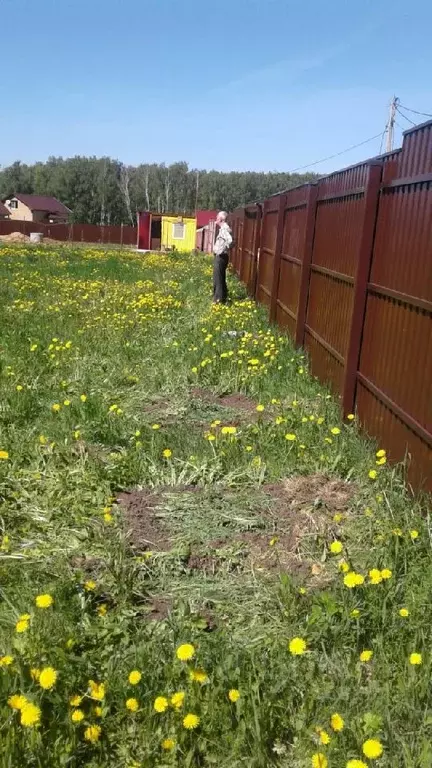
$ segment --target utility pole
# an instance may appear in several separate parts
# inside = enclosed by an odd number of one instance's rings
[[[386,131],[387,135],[386,148],[386,152],[392,152],[394,144],[394,127],[395,123],[397,106],[399,102],[399,98],[394,95],[389,108],[389,116]]]

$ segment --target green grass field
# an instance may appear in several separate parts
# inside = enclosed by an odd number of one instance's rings
[[[0,247],[1,330],[0,335],[0,658],[1,768],[96,768],[243,767],[252,768],[428,768],[432,767],[431,644],[431,541],[427,502],[413,499],[404,487],[400,472],[386,464],[385,446],[372,445],[359,436],[355,418],[343,425],[336,402],[309,374],[307,361],[244,295],[239,284],[231,280],[232,306],[211,308],[211,262],[204,256],[141,255],[89,249],[10,247]]]

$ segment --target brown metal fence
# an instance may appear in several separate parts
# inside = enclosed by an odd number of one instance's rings
[[[345,416],[356,410],[363,428],[385,447],[391,460],[398,461],[408,459],[408,477],[414,485],[432,490],[432,125],[431,121],[405,132],[402,149],[329,175],[315,184],[304,185],[272,197],[263,203],[236,210],[231,217],[235,238],[231,265],[247,286],[249,294],[268,307],[270,319],[288,330],[299,346],[304,346],[308,352],[313,374],[328,384],[340,398]]]
[[[45,236],[59,241],[75,243],[84,242],[88,243],[109,244],[128,246],[136,246],[137,240],[137,231],[135,227],[129,226],[117,226],[82,224],[78,223],[70,224],[46,224],[16,220],[0,221],[0,236],[17,232],[28,236],[31,232],[40,232]]]

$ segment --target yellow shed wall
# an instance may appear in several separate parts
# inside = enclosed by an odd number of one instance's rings
[[[174,247],[180,251],[191,251],[195,249],[196,245],[196,218],[181,218],[177,216],[172,217],[168,216],[162,216],[162,232],[161,245],[164,247]],[[183,240],[173,238],[173,225],[181,220],[185,225],[185,236]]]

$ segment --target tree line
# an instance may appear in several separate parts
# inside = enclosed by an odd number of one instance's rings
[[[230,211],[241,205],[264,199],[274,193],[317,178],[315,174],[292,174],[281,172],[226,172],[191,169],[186,162],[177,162],[170,165],[152,163],[130,166],[108,157],[91,157],[78,156],[71,158],[51,157],[46,161],[28,165],[17,161],[0,171],[0,200],[19,192],[54,196],[71,209],[73,221],[96,224],[136,224],[136,210],[150,210],[160,213],[169,212],[183,214],[190,213],[198,209],[225,209]]]

